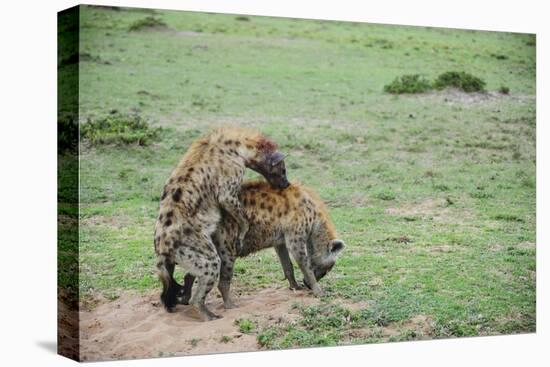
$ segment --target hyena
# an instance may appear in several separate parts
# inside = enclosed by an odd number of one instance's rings
[[[337,257],[345,246],[344,242],[336,238],[336,233],[326,207],[321,199],[310,189],[294,182],[285,190],[273,189],[268,183],[261,181],[248,181],[243,184],[239,197],[251,226],[244,239],[243,245],[240,249],[235,246],[235,240],[239,235],[238,223],[230,216],[223,212],[221,222],[213,237],[221,262],[220,280],[218,286],[223,298],[225,308],[234,308],[229,291],[235,261],[237,257],[243,257],[265,248],[274,247],[282,265],[284,274],[292,289],[302,289],[295,280],[293,267],[289,255],[289,251],[304,275],[304,284],[313,291],[314,295],[319,296],[323,293],[318,283],[333,267]],[[195,277],[189,273],[185,275],[183,288],[177,284],[181,297],[180,302],[186,304],[191,296],[191,291]]]
[[[273,187],[280,189],[288,186],[283,154],[277,151],[275,143],[256,130],[232,127],[217,128],[195,141],[190,147],[170,176],[165,186],[161,197],[159,215],[155,226],[154,245],[157,261],[158,274],[163,286],[161,300],[166,309],[171,313],[177,302],[177,289],[174,285],[173,274],[176,263],[185,268],[187,272],[198,278],[198,287],[190,302],[203,320],[220,318],[205,307],[205,298],[219,277],[221,260],[211,238],[219,223],[222,211],[232,218],[239,229],[239,237],[235,238],[237,249],[248,231],[249,226],[238,196],[246,166],[263,175]]]

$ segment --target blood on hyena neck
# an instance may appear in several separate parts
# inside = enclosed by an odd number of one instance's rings
[[[233,162],[241,160],[245,165],[249,162],[254,160],[259,161],[265,156],[277,150],[277,145],[272,141],[256,129],[237,127],[222,127],[210,131],[210,132],[193,142],[189,149],[180,162],[180,166],[188,166],[204,161],[205,157],[214,155],[218,156],[216,161],[220,163],[223,161],[228,160]]]

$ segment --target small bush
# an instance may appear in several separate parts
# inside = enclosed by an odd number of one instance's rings
[[[163,21],[157,18],[152,16],[148,16],[148,17],[141,19],[137,20],[130,25],[129,27],[129,31],[137,31],[145,29],[156,28],[165,28],[168,26]]]
[[[499,92],[502,94],[509,94],[510,90],[510,88],[506,86],[502,86],[499,88]]]
[[[274,344],[275,340],[277,336],[277,330],[275,329],[270,328],[261,332],[257,337],[257,341],[258,343],[261,347],[272,348]]]
[[[382,49],[391,49],[393,48],[393,44],[391,41],[384,39],[375,39],[374,42],[374,44],[378,46]]]
[[[450,71],[440,74],[434,83],[434,87],[438,89],[443,89],[447,87],[453,87],[458,88],[468,93],[473,92],[479,92],[484,91],[484,87],[486,83],[481,79],[470,74],[462,71],[459,72],[455,71]]]
[[[493,194],[482,189],[478,189],[469,193],[472,198],[481,199],[486,199],[493,198],[494,196]]]
[[[427,91],[431,89],[431,83],[426,79],[418,74],[414,74],[412,75],[404,75],[395,79],[389,84],[384,86],[384,91],[388,93],[396,94],[409,93],[422,93]]]
[[[394,200],[396,196],[395,197],[395,193],[392,190],[388,189],[382,189],[380,190],[374,194],[375,197],[381,200],[387,201]]]
[[[101,64],[110,65],[112,62],[102,60],[100,57],[86,52],[76,53],[72,54],[65,58],[60,61],[60,66],[64,66],[76,64],[80,62],[89,62]]]
[[[234,18],[236,19],[235,20],[239,21],[243,21],[247,22],[250,21],[250,18],[246,16],[238,16]]]
[[[501,54],[493,54],[495,53],[491,54],[491,58],[492,57],[498,60],[507,60],[508,58],[508,56]]]
[[[76,152],[78,145],[78,122],[76,119],[64,116],[58,120],[58,153],[69,152]]]
[[[230,336],[224,335],[223,337],[222,335],[221,342],[224,343],[228,343],[232,341],[234,339]]]
[[[255,328],[255,325],[251,320],[247,319],[239,319],[235,321],[235,324],[239,327],[239,331],[244,334],[252,332]]]
[[[504,213],[499,214],[495,215],[491,218],[498,220],[513,222],[523,222],[524,220],[520,217],[514,214]]]
[[[124,116],[124,115],[115,114],[96,120],[89,120],[81,126],[81,138],[85,139],[93,145],[111,144],[122,145],[136,144],[142,146],[147,145],[156,140],[160,137],[161,128],[151,128],[147,122],[137,115]]]

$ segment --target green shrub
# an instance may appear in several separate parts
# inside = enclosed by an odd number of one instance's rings
[[[277,330],[273,328],[269,328],[261,332],[257,337],[257,341],[258,343],[261,347],[272,348],[275,342],[277,335]]]
[[[59,118],[58,123],[58,153],[68,152],[73,152],[77,151],[78,143],[78,122],[76,119],[65,116]]]
[[[226,344],[232,341],[234,339],[230,336],[224,335],[223,337],[222,335],[221,342]]]
[[[491,58],[492,57],[498,60],[507,60],[508,58],[508,56],[501,54],[493,54],[495,53],[491,54]]]
[[[247,319],[237,319],[239,320],[235,320],[235,324],[239,327],[239,331],[244,334],[252,332],[255,328],[255,325],[251,320]]]
[[[502,86],[499,88],[499,92],[502,94],[509,94],[510,90],[510,88],[506,86]]]
[[[145,29],[156,28],[165,28],[167,27],[166,23],[161,20],[157,18],[152,16],[148,16],[148,17],[137,20],[130,25],[129,27],[129,31],[137,31]]]
[[[442,89],[448,87],[453,87],[458,88],[468,93],[473,92],[477,92],[484,91],[484,87],[486,83],[481,79],[463,71],[458,72],[456,71],[449,71],[444,73],[440,74],[434,83],[434,87],[438,89]]]
[[[394,81],[389,84],[384,86],[384,91],[388,93],[396,94],[409,93],[422,93],[427,91],[431,89],[431,83],[425,78],[418,74],[413,74],[411,75],[404,75],[400,77],[395,78]]]
[[[84,124],[80,128],[81,138],[86,140],[92,145],[112,144],[119,145],[123,145],[136,144],[142,146],[148,145],[153,141],[159,140],[161,127],[151,128],[149,124],[138,115],[129,115],[127,116],[116,114],[95,120],[89,120]]]
[[[384,189],[378,190],[378,191],[374,193],[374,197],[375,197],[381,200],[387,201],[394,200],[396,196],[394,192],[392,190],[385,188]]]
[[[514,214],[504,213],[500,213],[502,214],[497,214],[492,217],[493,219],[505,221],[516,222],[523,222],[524,220],[520,217]]]

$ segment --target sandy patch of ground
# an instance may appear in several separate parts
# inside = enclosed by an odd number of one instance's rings
[[[516,94],[512,93],[508,94],[504,94],[492,91],[467,93],[455,88],[448,88],[442,91],[436,91],[418,95],[434,99],[435,100],[449,104],[472,105],[476,105],[490,103],[496,101],[505,101],[525,103],[535,100],[535,96],[531,95]]]
[[[427,248],[428,252],[438,252],[445,253],[452,252],[455,250],[452,246],[444,244],[440,244],[442,245],[434,245]]]
[[[516,247],[522,249],[536,249],[536,245],[535,243],[526,241],[527,242],[522,242],[517,244]]]
[[[63,300],[63,297],[58,297],[58,334],[57,347],[58,353],[73,359],[78,359],[79,350],[78,319],[78,311],[67,302]]]
[[[429,198],[417,203],[409,203],[399,207],[386,209],[385,213],[389,215],[414,218],[429,218],[436,222],[443,223],[456,223],[460,221],[468,220],[472,218],[472,213],[467,210],[456,208],[448,203],[446,199],[440,198]]]
[[[379,338],[385,342],[401,338],[407,334],[415,340],[433,339],[434,322],[430,317],[423,315],[417,315],[404,322],[391,323],[385,326],[375,327],[371,328],[351,329],[344,338],[344,344],[352,342],[357,339],[374,338]]]
[[[129,217],[124,215],[114,215],[110,216],[96,215],[83,217],[80,222],[82,226],[88,226],[93,227],[98,226],[103,227],[107,227],[115,229],[120,229],[127,228],[136,222]]]
[[[78,221],[77,217],[63,214],[58,214],[58,224],[62,226],[74,226],[78,225]]]
[[[505,248],[502,244],[498,243],[492,243],[488,245],[488,250],[492,252],[497,252],[501,251]]]
[[[398,208],[388,208],[386,211],[387,214],[397,216],[415,217],[416,216],[445,216],[448,214],[449,208],[446,207],[446,203],[444,199],[438,199],[430,198],[421,202],[408,204]]]
[[[177,36],[186,37],[191,37],[204,36],[205,34],[201,32],[197,32],[188,30],[186,31],[173,31],[173,34]]]
[[[528,250],[533,249],[531,250],[536,250],[536,244],[533,242],[525,241],[514,245],[515,248],[520,249]],[[506,249],[506,246],[503,245],[498,243],[494,243],[489,245],[489,251],[494,252],[502,251]]]
[[[193,317],[189,306],[179,305],[175,313],[167,313],[160,304],[157,291],[144,295],[124,294],[115,301],[102,304],[91,311],[80,311],[81,330],[80,334],[81,342],[80,348],[82,361],[91,361],[140,358],[232,352],[254,351],[259,349],[255,335],[242,334],[234,321],[241,318],[247,318],[261,324],[270,320],[289,321],[296,317],[298,310],[293,310],[292,305],[296,303],[308,305],[316,304],[320,301],[305,291],[293,291],[286,288],[271,288],[258,291],[253,294],[236,298],[239,308],[229,310],[225,310],[221,299],[213,297],[207,302],[210,309],[224,317],[221,319],[205,323],[197,320]],[[230,337],[222,340],[223,336]]]
[[[418,339],[422,339],[424,337],[428,337],[432,334],[433,326],[433,320],[425,315],[416,315],[408,321],[403,324],[393,323],[387,326],[381,328],[381,335],[384,337],[396,337],[402,334],[405,330],[414,331],[416,334]]]

